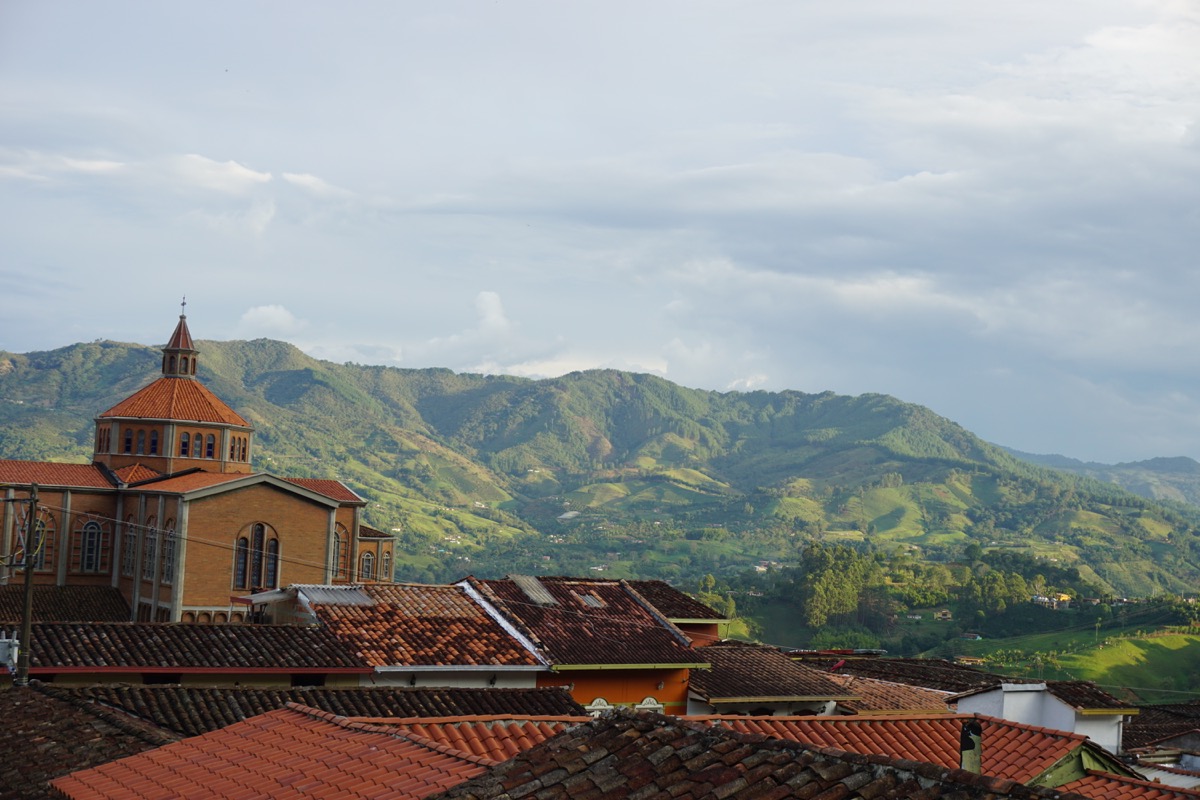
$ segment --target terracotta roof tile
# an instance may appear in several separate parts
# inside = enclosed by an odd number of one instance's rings
[[[136,483],[162,477],[163,473],[138,463],[114,471],[114,474],[119,478],[122,483],[129,484]]]
[[[231,425],[249,428],[249,423],[234,411],[199,381],[190,378],[165,376],[156,380],[98,416],[98,418],[124,418],[185,421],[190,422]]]
[[[34,622],[121,622],[130,620],[130,609],[120,591],[113,587],[89,586],[52,586],[34,584]],[[22,620],[24,605],[24,585],[0,585],[0,623],[15,624]]]
[[[854,714],[900,712],[914,714],[947,713],[951,711],[947,703],[949,693],[853,675],[829,674],[830,679],[839,684],[845,694],[854,695],[856,699],[839,702],[839,708]]]
[[[344,503],[364,503],[364,499],[352,491],[339,481],[331,479],[318,479],[285,477],[281,476],[283,480],[309,490],[326,496]]]
[[[195,351],[193,340],[186,322],[186,316],[181,314],[178,322],[169,340],[164,349],[187,350]]]
[[[438,800],[532,798],[552,800],[707,798],[726,800],[793,798],[896,800],[903,798],[971,800],[995,800],[999,798],[1069,798],[1051,790],[1030,788],[1004,780],[884,757],[851,754],[829,749],[816,749],[793,742],[758,738],[649,715],[618,714],[575,727],[438,796]]]
[[[1078,710],[1093,710],[1134,711],[1133,704],[1122,701],[1100,688],[1094,683],[1087,681],[1046,681],[1048,692],[1059,700]]]
[[[1163,740],[1172,738],[1200,729],[1200,703],[1180,704],[1142,705],[1138,707],[1139,713],[1126,722],[1123,739],[1125,749],[1143,748]]]
[[[1085,777],[1056,787],[1061,791],[1075,792],[1095,800],[1197,800],[1200,796],[1200,791],[1175,787],[1159,783],[1138,780],[1090,770]]]
[[[171,741],[171,737],[146,726],[127,723],[118,715],[108,713],[100,707],[46,695],[36,681],[28,687],[16,687],[0,691],[0,716],[5,722],[0,728],[0,751],[5,755],[0,761],[0,797],[37,800],[52,796],[45,782],[62,775],[148,750]]]
[[[553,602],[539,603],[523,590],[517,580],[480,580],[468,577],[467,582],[524,632],[558,665],[619,664],[686,664],[705,663],[679,630],[645,606],[639,597],[621,582],[565,578],[537,578],[533,589],[540,587]]]
[[[697,653],[703,661],[711,663],[711,669],[693,671],[690,676],[689,688],[711,703],[718,703],[724,700],[754,698],[838,699],[849,700],[851,696],[825,673],[795,662],[777,648],[738,642],[722,642],[698,648]]]
[[[286,707],[288,703],[296,703],[346,717],[391,718],[416,718],[482,716],[573,717],[585,712],[562,687],[539,689],[388,687],[360,687],[346,688],[300,687],[274,689],[233,687],[150,686],[102,685],[83,687],[62,687],[47,685],[42,690],[52,696],[111,707],[183,736],[194,736],[230,725],[261,713]]]
[[[103,468],[93,464],[66,464],[53,462],[23,461],[0,459],[0,483],[6,483],[24,485],[35,483],[42,487],[58,487],[112,489],[114,485]]]
[[[997,685],[1004,677],[939,659],[889,658],[877,657],[833,656],[826,654],[809,654],[794,651],[791,656],[802,663],[821,669],[833,671],[839,674],[847,674],[867,677],[947,692],[956,693]]]
[[[243,473],[225,473],[196,470],[163,477],[159,480],[155,480],[144,484],[138,488],[153,491],[157,491],[181,494],[223,484],[247,479],[250,475]]]
[[[373,601],[373,605],[313,603],[313,609],[321,623],[369,664],[378,667],[427,665],[500,666],[539,666],[542,662],[468,596],[463,587],[408,584],[380,584],[361,587]]]
[[[726,619],[723,615],[692,597],[659,580],[630,580],[627,584],[650,603],[665,617],[673,621],[688,620],[709,620],[716,622]]]
[[[352,720],[295,705],[285,709],[272,711],[222,729],[54,780],[53,787],[65,796],[77,800],[156,798],[167,796],[195,798],[261,798],[422,798],[480,773],[490,761],[450,749],[406,732],[398,726]]]
[[[964,720],[979,719],[983,727],[983,774],[1026,783],[1087,741],[1085,736],[981,716],[980,715],[935,715],[816,717],[775,717],[709,716],[696,719],[742,732],[830,747],[854,753],[877,754],[933,764],[949,769],[960,767],[960,738]]]
[[[35,675],[66,671],[92,671],[151,670],[192,672],[252,670],[285,673],[300,671],[344,671],[370,673],[370,667],[324,628],[280,625],[198,625],[178,623],[39,623],[34,625],[32,646],[30,650],[31,674]]]

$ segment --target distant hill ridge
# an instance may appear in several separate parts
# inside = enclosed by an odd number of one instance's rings
[[[968,543],[1007,548],[1077,566],[1093,584],[1126,594],[1184,590],[1200,577],[1191,549],[1200,514],[1184,507],[1154,505],[1105,483],[1099,473],[1073,477],[1031,464],[925,408],[877,393],[854,397],[793,391],[719,392],[684,388],[656,376],[609,370],[580,372],[545,380],[324,362],[280,341],[201,341],[201,380],[256,427],[255,466],[288,475],[341,478],[372,500],[368,515],[375,526],[398,532],[411,555],[401,576],[437,580],[470,569],[480,572],[605,569],[616,575],[675,578],[748,567],[761,560],[795,560],[804,542],[821,538],[891,549],[902,546],[931,559],[952,560]],[[102,341],[23,355],[0,352],[0,457],[86,461],[91,447],[94,415],[151,380],[159,366],[158,348]],[[581,512],[567,525],[559,519],[566,511]]]

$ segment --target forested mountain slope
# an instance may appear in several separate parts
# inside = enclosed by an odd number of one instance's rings
[[[875,394],[854,397],[796,392],[714,392],[684,388],[654,376],[604,370],[539,380],[315,361],[285,342],[259,341],[199,342],[202,381],[256,426],[255,466],[284,474],[341,478],[371,500],[370,523],[396,532],[407,555],[398,566],[400,577],[428,580],[511,571],[580,573],[589,570],[624,576],[683,578],[734,573],[764,562],[794,563],[805,544],[817,540],[891,552],[899,548],[931,562],[954,562],[969,545],[1013,551],[1073,570],[1096,590],[1126,594],[1185,591],[1200,579],[1197,511],[1184,506],[1156,504],[1107,484],[1027,464],[923,407]],[[0,458],[87,460],[95,415],[157,376],[161,356],[155,347],[95,341],[37,354],[0,354]]]

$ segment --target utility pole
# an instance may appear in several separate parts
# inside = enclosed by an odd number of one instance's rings
[[[31,648],[33,607],[34,551],[40,543],[35,541],[37,530],[36,520],[38,496],[38,485],[32,483],[29,500],[29,509],[26,520],[26,533],[23,551],[24,567],[24,604],[16,673],[13,686],[27,686],[29,682],[30,654]]]

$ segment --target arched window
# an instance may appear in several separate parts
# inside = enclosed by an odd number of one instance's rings
[[[177,544],[174,526],[174,520],[168,520],[163,536],[162,582],[168,584],[172,583],[176,564],[176,550]]]
[[[146,580],[153,580],[156,574],[157,558],[158,531],[152,527],[148,527],[146,531],[143,546],[142,578]],[[153,520],[149,525],[153,526]]]
[[[263,588],[272,589],[277,588],[278,584],[279,564],[279,544],[278,539],[270,539],[267,544],[265,570],[265,574],[263,584]]]
[[[188,432],[183,432],[180,437],[179,448],[179,453],[180,457],[187,457],[189,454],[190,436]]]
[[[235,553],[235,560],[234,583],[235,588],[248,588],[247,580],[249,563],[249,540],[245,537],[239,537],[236,544]]]
[[[145,440],[146,438],[144,430],[138,430],[137,435],[137,448],[136,453],[140,455],[145,453]]]
[[[379,580],[391,582],[393,579],[391,563],[392,555],[390,551],[385,551],[381,558],[381,562]]]
[[[153,430],[150,432],[149,447],[149,454],[154,455],[158,454],[159,435],[157,430]]]
[[[122,538],[123,545],[122,556],[122,574],[131,577],[135,574],[137,541],[135,517],[131,514],[126,521]]]
[[[130,455],[133,451],[133,433],[132,429],[127,428],[124,433],[124,443],[123,452]]]
[[[375,557],[373,553],[367,552],[362,554],[360,561],[360,579],[367,581],[374,580],[374,567]]]
[[[188,374],[189,370],[189,358],[185,356],[181,358],[181,372],[184,374]]]
[[[174,355],[170,355],[168,361],[168,373],[172,375],[176,373],[176,358]]]
[[[213,434],[209,434],[206,439],[205,444],[205,457],[211,459],[215,457],[215,437]]]
[[[87,520],[77,532],[75,562],[79,571],[89,573],[107,571],[109,559],[109,543],[104,527],[97,520]]]
[[[265,588],[276,588],[279,580],[279,562],[280,544],[275,532],[262,523],[254,523],[248,536],[239,537],[235,547],[234,588],[238,589],[259,590]]]
[[[332,575],[334,580],[349,580],[349,558],[350,540],[349,533],[341,523],[336,523],[335,528],[332,552]]]

